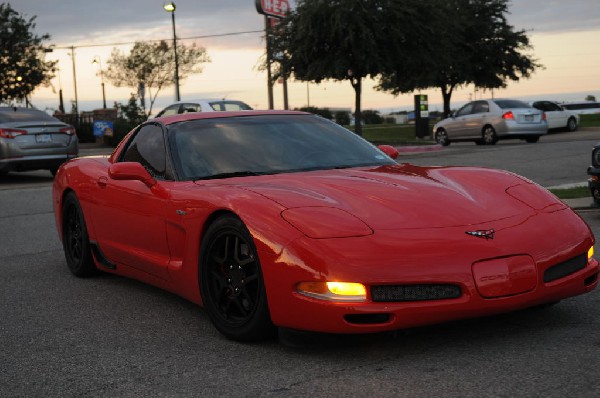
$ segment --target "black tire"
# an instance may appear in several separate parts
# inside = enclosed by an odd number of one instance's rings
[[[573,117],[572,117],[568,119],[567,126],[567,130],[570,132],[576,131],[578,127],[577,120]]]
[[[529,137],[525,138],[525,141],[528,143],[537,143],[539,141],[540,137],[538,136],[531,136],[533,137]]]
[[[442,128],[441,128],[436,131],[434,139],[440,145],[445,146],[449,146],[451,142],[449,139],[447,132]]]
[[[274,337],[276,330],[271,321],[260,261],[251,235],[240,219],[232,215],[226,215],[219,218],[210,225],[203,240],[200,254],[199,269],[200,287],[204,305],[213,324],[225,337],[239,341],[254,341]]]
[[[94,264],[86,225],[83,213],[79,202],[74,192],[69,192],[65,197],[62,208],[62,240],[66,261],[70,271],[77,277],[88,277],[97,273],[97,269]]]
[[[596,205],[600,206],[600,189],[595,187],[593,187],[592,189],[591,187],[591,192],[593,200]]]
[[[483,128],[481,142],[485,145],[495,145],[498,140],[498,138],[494,128],[492,126],[488,125]]]

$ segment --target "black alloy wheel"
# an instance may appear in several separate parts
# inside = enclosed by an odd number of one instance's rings
[[[199,267],[200,285],[203,302],[211,320],[217,329],[228,338],[240,341],[256,341],[274,336],[275,329],[271,322],[260,262],[251,235],[240,219],[232,215],[219,217],[208,229],[202,244]]]
[[[97,271],[93,261],[86,225],[82,210],[79,202],[75,193],[69,191],[64,200],[62,210],[62,228],[63,234],[62,239],[63,247],[67,264],[70,270],[75,276],[82,277],[86,277],[94,275]]]

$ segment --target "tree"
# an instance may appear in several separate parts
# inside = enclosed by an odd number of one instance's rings
[[[585,98],[586,101],[594,101],[594,102],[596,101],[596,97],[593,95],[587,95]]]
[[[150,100],[148,115],[151,114],[154,102],[159,92],[164,88],[174,84],[175,59],[173,49],[164,41],[154,43],[136,42],[128,55],[114,48],[109,59],[107,69],[103,71],[104,77],[117,87],[131,87],[139,90],[141,103],[145,113],[145,90],[148,90],[148,96]],[[181,82],[191,74],[202,72],[202,63],[211,62],[205,49],[194,44],[190,46],[179,44],[177,48],[179,80]]]
[[[430,0],[429,4],[434,4],[435,12],[430,13],[430,24],[436,27],[434,31],[436,48],[435,53],[428,62],[422,60],[420,69],[407,69],[403,62],[405,58],[399,58],[395,63],[395,67],[383,74],[378,88],[395,94],[412,92],[416,90],[436,87],[441,89],[444,103],[444,116],[450,115],[450,102],[453,91],[458,87],[470,84],[480,88],[489,89],[505,87],[509,80],[515,81],[530,77],[533,72],[542,66],[527,53],[532,47],[524,30],[517,31],[507,22],[508,4],[509,0]],[[422,58],[423,54],[416,53],[415,57]]]
[[[0,103],[8,103],[14,100],[25,100],[39,86],[49,85],[50,81],[54,76],[57,61],[45,61],[43,57],[46,50],[51,48],[43,45],[43,41],[47,40],[51,37],[47,33],[39,37],[32,32],[36,27],[35,16],[28,20],[12,9],[9,3],[1,3],[0,8]]]
[[[362,135],[361,110],[362,83],[365,78],[377,76],[391,59],[392,54],[399,51],[403,41],[393,41],[401,36],[401,31],[408,31],[416,24],[408,7],[404,8],[397,6],[398,2],[404,5],[418,1],[376,0],[299,0],[296,8],[279,25],[273,34],[272,47],[274,53],[283,53],[281,70],[286,77],[293,75],[298,80],[318,83],[324,80],[349,81],[355,92],[355,133]]]
[[[377,110],[367,110],[363,111],[363,119],[365,124],[382,124],[384,120],[383,118]]]

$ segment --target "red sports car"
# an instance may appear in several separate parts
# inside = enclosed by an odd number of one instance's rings
[[[529,180],[505,171],[468,167],[422,167],[394,162],[397,152],[391,147],[377,148],[347,130],[323,118],[300,112],[250,111],[239,113],[199,113],[152,119],[130,133],[110,157],[89,157],[72,160],[61,167],[54,181],[53,206],[69,269],[77,276],[86,277],[100,270],[133,278],[161,287],[204,306],[216,328],[229,338],[246,341],[268,337],[279,327],[333,333],[377,332],[516,310],[548,303],[591,291],[598,285],[599,264],[593,257],[594,234],[580,217],[550,193]]]

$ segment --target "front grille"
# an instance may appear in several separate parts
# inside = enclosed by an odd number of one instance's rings
[[[374,302],[407,302],[414,301],[437,300],[459,298],[462,294],[460,287],[456,285],[446,284],[420,284],[418,285],[377,285],[371,287],[371,297]]]
[[[544,273],[544,277],[543,279],[545,283],[551,282],[569,275],[574,273],[580,270],[584,269],[587,264],[587,257],[586,252],[580,255],[566,261],[553,266],[547,269]]]

